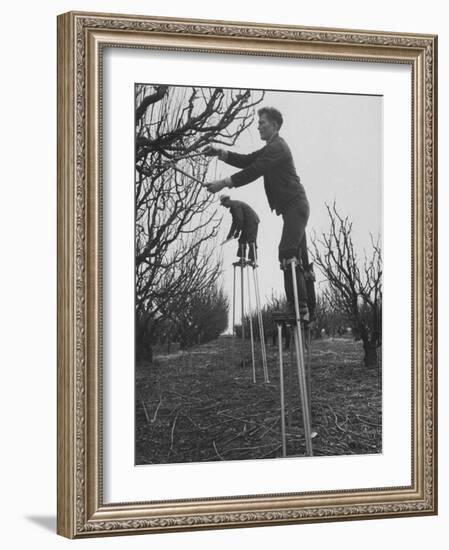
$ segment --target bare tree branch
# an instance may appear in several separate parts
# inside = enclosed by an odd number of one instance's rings
[[[136,280],[136,313],[138,320],[146,326],[147,333],[151,333],[161,315],[172,318],[175,310],[188,312],[194,297],[203,299],[208,288],[213,293],[221,270],[221,265],[209,244],[214,242],[221,220],[213,206],[214,197],[199,183],[206,180],[212,158],[199,154],[206,145],[223,142],[231,144],[254,120],[256,105],[263,99],[263,92],[254,93],[249,90],[226,90],[219,88],[202,88],[148,85],[136,85],[136,137],[135,208],[136,230],[135,236]],[[195,180],[186,176],[190,173]]]

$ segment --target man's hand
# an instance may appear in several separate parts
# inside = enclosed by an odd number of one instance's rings
[[[221,161],[226,162],[227,160],[228,155],[227,150],[212,146],[208,146],[201,152],[206,156],[217,156]]]
[[[230,181],[230,178],[224,178],[226,179],[217,180],[213,182],[210,183],[206,183],[205,186],[209,192],[214,193],[216,193],[229,186]]]
[[[221,149],[213,146],[208,146],[202,151],[204,155],[209,156],[219,156]]]

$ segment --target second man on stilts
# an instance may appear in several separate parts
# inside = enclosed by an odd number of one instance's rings
[[[227,195],[221,195],[220,200],[222,206],[229,209],[232,217],[232,224],[225,242],[234,238],[238,238],[238,242],[237,257],[242,260],[249,260],[251,263],[256,261],[255,255],[257,247],[257,239],[258,227],[260,220],[253,208],[243,201],[233,200]]]

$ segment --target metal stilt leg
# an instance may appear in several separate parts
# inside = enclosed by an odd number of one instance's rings
[[[282,336],[282,323],[277,323],[278,335],[279,360],[280,388],[280,396],[281,418],[282,445],[282,456],[286,458],[286,439],[285,416],[284,386],[283,363]]]
[[[293,401],[294,365],[295,361],[294,356],[294,348],[293,333],[295,329],[294,325],[288,324],[285,329],[289,331],[290,340],[289,344],[290,350],[290,359],[288,365],[287,400],[288,400],[287,411],[287,423],[289,430],[291,430],[292,424]]]
[[[306,447],[307,456],[313,456],[313,455],[310,420],[307,385],[305,372],[304,357],[304,350],[301,327],[300,315],[299,311],[298,292],[296,276],[296,259],[294,258],[290,261],[294,295],[296,321],[295,342],[296,354],[297,358],[299,385],[300,387],[301,401]]]
[[[309,414],[311,425],[312,423],[312,411],[311,388],[311,333],[309,327],[304,328],[304,340],[306,343],[306,378],[307,382],[308,396]]]
[[[244,315],[244,259],[242,258],[240,263],[241,271],[241,320],[242,342],[242,362],[244,368],[245,366],[245,351],[244,347],[245,345],[245,338]]]
[[[267,363],[265,340],[264,330],[263,323],[263,319],[261,311],[260,300],[260,295],[258,278],[257,267],[257,260],[255,244],[251,243],[253,247],[254,260],[253,265],[253,273],[255,292],[257,313],[258,317],[261,348],[263,367],[264,375],[264,379],[265,383],[269,383],[269,377]]]
[[[251,309],[252,311],[251,300],[250,279],[249,270],[247,270],[247,282],[248,304],[248,312],[250,327],[251,348],[252,358],[253,382],[256,383],[256,374],[255,361],[254,340],[253,327],[252,318],[252,314]]]
[[[307,379],[308,395],[309,415],[311,426],[311,439],[315,438],[318,434],[316,430],[313,427],[312,404],[312,381],[311,358],[311,354],[312,336],[311,332],[310,327],[304,329],[305,333],[306,351],[306,369]]]
[[[234,337],[235,333],[235,300],[236,280],[236,266],[237,265],[233,264],[233,294],[232,315],[232,334]]]
[[[261,310],[259,289],[257,273],[257,268],[254,266],[253,271],[255,289],[256,303],[258,319],[260,339],[261,343],[261,350],[263,366],[264,376],[265,383],[269,383],[269,378],[267,364],[265,343],[263,321]]]

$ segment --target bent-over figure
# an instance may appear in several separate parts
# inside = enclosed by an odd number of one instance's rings
[[[234,238],[238,238],[238,243],[237,256],[241,259],[248,260],[253,262],[256,260],[255,256],[255,252],[257,248],[257,239],[258,227],[260,220],[253,208],[243,201],[233,200],[227,195],[220,196],[221,205],[229,209],[232,217],[232,224],[229,232],[227,236],[227,240]]]

